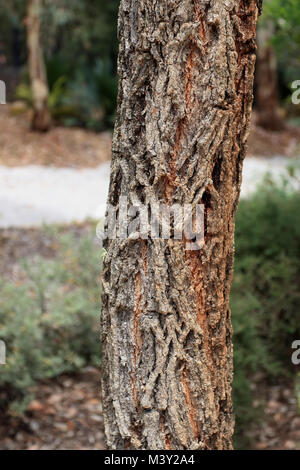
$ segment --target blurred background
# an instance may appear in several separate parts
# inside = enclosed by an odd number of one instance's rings
[[[101,250],[95,234],[96,223],[103,217],[108,187],[111,138],[115,115],[117,91],[117,15],[119,0],[7,0],[0,5],[0,80],[5,81],[7,103],[0,106],[0,337],[7,345],[7,364],[0,367],[0,449],[103,449],[103,437],[99,377],[101,350],[99,339]],[[231,302],[234,330],[235,363],[234,398],[236,417],[235,448],[240,449],[300,449],[300,365],[292,365],[293,342],[300,339],[300,170],[300,20],[300,4],[298,0],[266,0],[258,31],[258,55],[255,85],[255,103],[248,155],[245,162],[242,198],[237,219],[236,238],[236,263]]]

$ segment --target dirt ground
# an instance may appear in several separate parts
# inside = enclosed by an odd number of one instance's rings
[[[111,149],[111,132],[105,132],[98,134],[83,129],[71,128],[55,127],[47,133],[41,134],[30,131],[28,114],[14,114],[14,109],[13,105],[0,106],[0,165],[5,165],[10,167],[32,165],[37,165],[61,167],[84,168],[89,168],[96,167],[102,163],[110,159]]]
[[[104,437],[100,395],[100,372],[96,369],[88,368],[81,374],[70,376],[63,376],[35,387],[36,396],[25,416],[21,419],[5,416],[0,416],[0,450],[104,450]],[[260,394],[264,396],[264,409],[265,417],[257,427],[250,435],[253,445],[253,450],[300,450],[300,417],[297,411],[297,404],[293,393],[291,384],[282,383],[275,386],[267,387],[260,387]],[[258,401],[254,404],[258,407]]]
[[[5,416],[0,416],[0,450],[104,450],[104,442],[103,421],[101,411],[100,388],[100,372],[96,369],[88,368],[81,374],[70,376],[63,376],[36,387],[36,398],[32,402],[26,415],[21,419]],[[300,417],[297,412],[297,404],[290,387],[283,383],[275,386],[261,388],[261,393],[265,393],[265,403],[264,407],[265,417],[260,424],[250,435],[253,443],[253,450],[300,450]]]
[[[56,379],[40,385],[32,390],[36,395],[29,407],[28,411],[22,419],[7,416],[0,416],[0,450],[100,450],[104,449],[103,421],[101,412],[100,389],[100,375],[98,369],[87,368],[80,374],[73,376],[64,375]]]
[[[33,165],[79,168],[93,168],[110,159],[111,151],[111,132],[106,132],[98,134],[81,129],[73,128],[54,127],[51,131],[45,134],[40,134],[32,132],[29,125],[29,117],[27,113],[17,113],[16,104],[0,106],[0,164],[11,167]],[[300,157],[300,128],[288,127],[283,132],[272,132],[263,130],[255,125],[255,113],[254,113],[251,133],[249,139],[248,156],[257,156],[268,157],[275,156]]]

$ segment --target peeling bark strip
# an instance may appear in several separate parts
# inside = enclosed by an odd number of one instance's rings
[[[40,13],[41,5],[40,0],[27,0],[27,40],[29,69],[33,100],[33,108],[32,129],[38,131],[43,132],[49,130],[51,123],[51,119],[48,107],[48,99],[49,93],[45,67],[43,56],[40,44]]]
[[[111,449],[232,449],[233,418],[231,397],[232,363],[231,321],[229,307],[229,292],[232,279],[234,247],[234,220],[240,193],[242,165],[245,154],[252,104],[252,91],[256,49],[255,40],[256,25],[260,2],[253,0],[122,0],[119,15],[120,54],[119,59],[120,83],[117,120],[114,137],[109,203],[117,206],[121,196],[128,196],[130,204],[205,204],[205,246],[200,252],[186,252],[184,240],[109,240],[106,245],[107,252],[103,276],[102,340],[103,344],[103,403],[107,445]]]

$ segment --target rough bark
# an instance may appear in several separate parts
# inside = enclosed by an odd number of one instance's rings
[[[33,108],[32,129],[41,132],[48,131],[51,125],[51,118],[48,106],[48,101],[49,93],[45,67],[40,41],[40,0],[28,0],[27,11],[27,36],[28,58],[29,72],[33,98]]]
[[[278,94],[278,79],[276,55],[273,47],[270,41],[274,33],[274,25],[272,21],[267,21],[258,29],[257,38],[258,49],[257,53],[256,82],[256,105],[258,118],[256,123],[266,129],[276,131],[281,130],[285,127],[283,121],[280,116]]]
[[[245,155],[253,97],[253,83],[256,49],[255,39],[257,18],[261,2],[254,0],[142,0],[122,0],[119,15],[119,35],[120,45],[119,66],[120,82],[117,121],[114,134],[109,203],[117,207],[121,196],[127,196],[129,204],[205,204],[205,247],[200,251],[185,251],[185,240],[109,240],[106,244],[107,253],[104,265],[102,326],[103,358],[102,376],[103,406],[107,444],[109,449],[231,449],[234,423],[231,398],[232,366],[232,331],[229,304],[229,295],[233,269],[234,245],[234,220],[240,193],[242,166]]]

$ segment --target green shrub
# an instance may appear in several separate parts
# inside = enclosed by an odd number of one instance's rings
[[[63,65],[60,60],[56,59],[46,62],[49,87],[49,95],[48,104],[53,119],[56,123],[71,127],[76,126],[84,127],[96,131],[101,131],[113,127],[115,118],[115,111],[117,99],[117,76],[112,73],[110,61],[97,60],[93,66],[82,65],[78,66],[76,70],[71,70],[71,68]],[[28,73],[24,73],[21,82],[16,90],[16,98],[25,102],[30,109],[33,104],[33,98]]]
[[[64,102],[64,106],[68,109],[73,110],[73,113],[63,113],[64,107],[59,118],[65,125],[72,126],[81,126],[96,131],[100,131],[108,128],[112,128],[115,120],[115,111],[117,99],[117,77],[112,74],[110,62],[98,60],[93,67],[89,66],[82,66],[77,69],[72,79],[68,81]]]
[[[234,394],[235,409],[237,418],[237,436],[236,445],[239,447],[245,443],[243,431],[257,418],[257,413],[252,406],[251,381],[256,373],[263,372],[269,380],[292,373],[291,356],[291,346],[293,341],[300,336],[300,193],[288,191],[285,185],[279,187],[266,180],[257,193],[248,199],[241,201],[236,223],[236,250],[235,273],[231,296],[231,305],[234,329],[235,363]]]
[[[100,309],[100,282],[99,278],[100,256],[100,249],[96,247],[91,236],[77,242],[72,234],[59,237],[59,249],[56,257],[50,260],[39,257],[26,260],[23,264],[23,271],[24,280],[15,284],[1,281],[0,288],[1,303],[0,312],[0,323],[1,339],[5,341],[7,348],[7,365],[1,368],[0,381],[0,390],[7,391],[9,397],[15,399],[10,409],[21,411],[26,407],[28,400],[28,391],[37,381],[56,376],[62,373],[76,371],[87,365],[100,365],[99,327]],[[7,398],[7,394],[2,392],[1,396]]]

